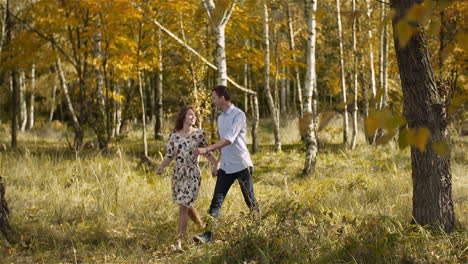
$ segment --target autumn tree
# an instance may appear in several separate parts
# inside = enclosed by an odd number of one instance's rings
[[[447,232],[453,230],[455,223],[455,216],[452,197],[452,181],[450,163],[450,155],[439,155],[434,146],[449,141],[447,110],[437,88],[427,48],[426,38],[422,25],[425,19],[414,15],[414,10],[428,8],[432,1],[423,2],[414,0],[391,0],[391,7],[395,9],[396,14],[393,20],[394,41],[404,98],[404,113],[410,129],[428,129],[430,134],[427,143],[420,148],[411,146],[411,156],[413,187],[413,219],[415,223],[423,226],[428,225],[434,228],[440,228]]]

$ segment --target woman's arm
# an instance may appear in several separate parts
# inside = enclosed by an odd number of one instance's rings
[[[167,166],[169,165],[173,158],[171,158],[165,157],[165,158],[161,164],[158,168],[157,170],[157,174],[160,175],[162,174],[162,170]]]

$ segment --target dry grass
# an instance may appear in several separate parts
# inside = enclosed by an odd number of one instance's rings
[[[430,233],[416,226],[409,225],[411,214],[411,184],[409,150],[400,151],[393,143],[378,148],[367,146],[360,137],[356,150],[346,150],[338,143],[341,138],[338,120],[320,133],[320,151],[315,174],[306,179],[298,179],[303,163],[302,148],[294,120],[282,126],[284,152],[272,152],[273,138],[267,133],[269,121],[262,121],[260,129],[261,151],[253,156],[256,169],[254,177],[256,194],[262,208],[261,219],[253,219],[248,213],[239,188],[235,185],[229,193],[223,208],[216,241],[207,245],[186,244],[184,253],[174,253],[168,248],[176,233],[177,207],[171,202],[170,187],[170,168],[161,177],[138,170],[137,165],[142,152],[138,131],[112,145],[110,155],[102,155],[93,150],[85,150],[77,156],[66,149],[65,131],[61,129],[39,131],[20,134],[20,148],[14,151],[8,149],[0,151],[0,173],[7,187],[7,199],[11,212],[11,223],[16,233],[17,242],[10,244],[0,239],[0,262],[5,263],[461,263],[467,261],[468,233],[468,177],[467,138],[455,138],[452,148],[453,197],[457,219],[457,229],[451,234]],[[206,160],[202,159],[203,184],[196,206],[202,214],[206,215],[215,182],[210,176]],[[150,140],[150,153],[154,160],[161,160],[164,143]],[[190,235],[200,232],[192,223],[189,227]],[[0,146],[8,144],[4,138]]]

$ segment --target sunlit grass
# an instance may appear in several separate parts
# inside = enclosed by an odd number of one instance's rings
[[[295,120],[282,126],[283,152],[273,152],[273,138],[268,132],[269,121],[262,120],[260,128],[260,152],[253,155],[255,167],[255,191],[262,209],[261,219],[255,219],[249,214],[237,184],[231,189],[223,206],[216,241],[207,245],[196,245],[190,241],[186,243],[184,253],[173,253],[168,247],[175,239],[178,210],[171,200],[171,168],[167,168],[162,176],[138,170],[137,165],[142,154],[141,131],[135,130],[126,138],[111,144],[109,154],[102,154],[93,149],[85,149],[78,155],[67,149],[66,135],[72,140],[72,134],[62,129],[44,129],[20,134],[18,151],[9,150],[6,132],[1,132],[0,173],[7,188],[6,198],[11,212],[10,220],[19,241],[11,245],[0,239],[0,258],[6,263],[250,263],[460,263],[467,261],[468,232],[468,177],[467,138],[454,138],[452,152],[453,198],[457,220],[457,229],[451,234],[431,233],[416,226],[410,226],[412,196],[410,159],[408,149],[400,151],[394,143],[377,147],[366,146],[362,135],[355,150],[347,150],[340,144],[341,134],[338,121],[319,133],[320,149],[315,172],[308,179],[299,178],[303,163],[303,152]],[[209,167],[205,159],[200,158],[203,175],[202,188],[195,207],[206,217],[216,179],[209,177]],[[159,163],[164,152],[164,141],[154,141],[149,135],[149,150],[152,158]],[[189,236],[201,232],[195,225],[189,224]]]

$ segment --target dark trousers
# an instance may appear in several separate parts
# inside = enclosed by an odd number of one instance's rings
[[[231,174],[226,174],[223,170],[219,170],[217,175],[217,179],[213,198],[210,206],[209,213],[212,217],[217,218],[219,217],[220,210],[226,196],[229,190],[236,179],[238,180],[245,202],[250,210],[259,210],[257,202],[254,195],[253,182],[252,176],[253,172],[253,167],[249,167],[241,171]]]

